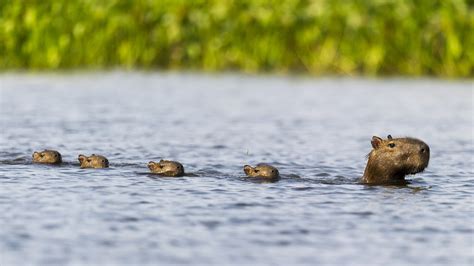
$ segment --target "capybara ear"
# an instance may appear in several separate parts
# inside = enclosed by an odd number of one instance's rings
[[[376,149],[380,146],[383,140],[379,137],[375,136],[373,136],[371,142],[373,148]]]
[[[254,168],[248,165],[246,165],[245,164],[244,169],[245,174],[249,175],[254,169],[252,169]]]
[[[387,139],[392,140],[393,139],[391,135],[389,135],[388,134]]]
[[[33,159],[34,158],[37,156],[39,156],[39,153],[35,151],[32,155]]]
[[[87,157],[81,154],[78,156],[79,163],[80,161],[81,165],[86,158]]]
[[[147,165],[148,167],[148,169],[153,170],[154,167],[159,166],[161,166],[153,161],[149,161]]]

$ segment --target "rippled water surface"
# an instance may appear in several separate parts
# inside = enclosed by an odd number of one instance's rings
[[[474,264],[473,89],[470,81],[319,79],[228,75],[164,74],[111,72],[95,74],[4,74],[0,76],[0,265],[53,264],[63,265],[138,264],[369,264],[373,265],[402,264]],[[356,183],[364,169],[372,135],[385,135],[421,137],[431,148],[430,165],[424,173],[409,177],[411,184],[405,187],[367,186]],[[147,174],[147,161],[162,159],[180,160],[191,175],[181,178],[163,178]],[[266,162],[278,167],[283,177],[278,183],[266,183],[245,179],[242,165]],[[58,149],[66,162],[58,167],[31,164],[31,153],[45,148]],[[108,156],[111,168],[97,170],[79,169],[77,155],[92,153]]]

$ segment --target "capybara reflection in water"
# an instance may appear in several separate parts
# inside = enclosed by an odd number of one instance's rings
[[[90,157],[82,155],[77,156],[80,163],[80,167],[83,168],[105,168],[109,167],[109,162],[107,158],[101,155],[92,154]]]
[[[364,183],[376,184],[393,183],[401,183],[405,182],[405,176],[411,174],[415,174],[423,171],[428,166],[430,155],[430,150],[428,145],[422,141],[414,138],[404,137],[406,138],[393,138],[389,134],[386,140],[376,136],[372,138],[371,142],[373,149],[368,155],[368,161],[362,179]]]
[[[57,151],[53,150],[46,150],[39,152],[35,151],[32,156],[34,164],[35,163],[54,164],[59,164],[63,161],[62,160],[61,154]]]
[[[270,165],[266,164],[257,164],[255,168],[249,165],[245,165],[244,167],[244,171],[247,176],[251,177],[255,177],[267,179],[275,180],[280,178],[278,169]]]
[[[174,161],[165,160],[161,160],[158,162],[149,161],[148,166],[152,173],[158,174],[163,176],[174,177],[180,177],[184,175],[184,168],[182,164],[178,162]]]

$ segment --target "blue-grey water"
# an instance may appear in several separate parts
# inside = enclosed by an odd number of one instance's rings
[[[0,82],[0,265],[73,265],[222,264],[281,265],[307,264],[356,265],[402,265],[411,264],[474,265],[473,83],[469,81],[413,80],[312,79],[303,77],[208,75],[178,73],[149,73],[107,72],[103,73],[55,74],[1,74]],[[412,184],[404,187],[360,185],[356,182],[363,172],[372,135],[389,135],[419,137],[431,146],[431,161],[425,172],[408,177]],[[147,161],[162,159],[180,160],[191,175],[180,178],[163,178],[147,174]],[[268,162],[279,168],[283,177],[279,182],[267,183],[244,179],[242,165]],[[47,148],[61,151],[65,163],[59,166],[32,165],[31,153]],[[110,169],[79,169],[77,155],[104,154],[110,161]]]

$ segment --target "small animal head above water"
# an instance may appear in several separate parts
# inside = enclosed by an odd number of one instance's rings
[[[428,166],[430,157],[430,149],[428,145],[422,141],[418,139],[406,137],[404,138],[393,138],[389,134],[386,140],[376,136],[372,137],[371,143],[373,148],[371,152],[369,153],[367,165],[364,174],[364,181],[368,183],[379,183],[404,180],[405,175],[414,174],[421,172]]]
[[[93,154],[89,157],[82,154],[78,156],[78,159],[80,163],[80,167],[83,168],[108,168],[109,166],[109,162],[107,158],[103,156],[99,155]]]
[[[264,164],[259,164],[255,166],[257,167],[253,167],[249,165],[245,165],[244,167],[244,171],[247,176],[252,177],[256,177],[268,179],[278,179],[280,178],[278,169],[270,165]]]
[[[59,164],[62,162],[62,158],[61,154],[57,151],[53,150],[45,150],[40,152],[35,151],[32,156],[34,164],[35,163],[55,164]]]
[[[153,173],[159,174],[163,176],[176,177],[180,177],[184,175],[184,168],[182,164],[178,162],[174,161],[165,160],[161,160],[158,162],[150,161],[147,166],[151,171]]]

